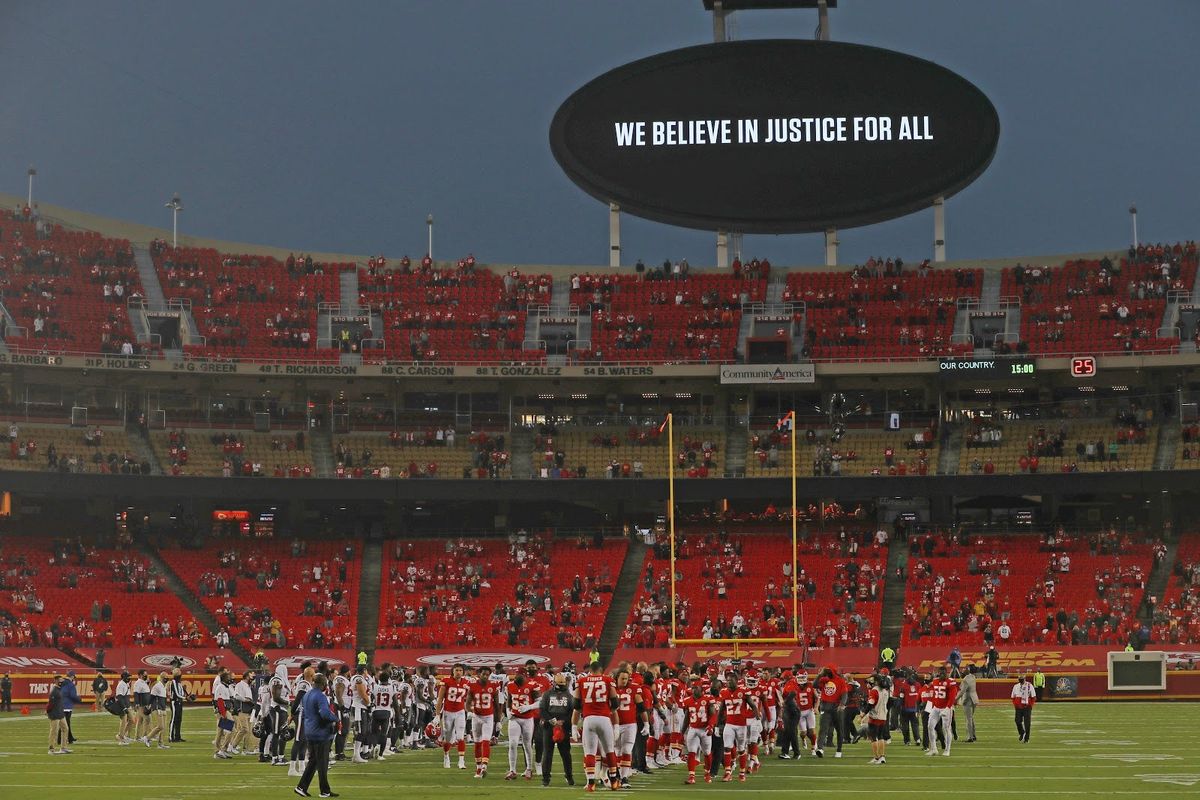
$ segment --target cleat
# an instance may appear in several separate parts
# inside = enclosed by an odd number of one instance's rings
[[[705,783],[707,783],[711,784],[713,781],[712,775],[709,773],[705,773],[704,777]]]
[[[511,770],[505,775],[504,780],[509,781],[516,780],[517,776],[516,772]]]
[[[533,776],[531,771],[527,769],[521,776],[526,780],[531,780]]]
[[[834,756],[835,758],[839,758],[839,759],[843,757],[843,755],[842,751],[837,751]]]
[[[950,750],[946,750],[941,754],[945,757],[949,757],[951,754]]]
[[[451,769],[451,759],[448,754],[444,756],[444,760],[443,765],[445,769]],[[357,753],[355,760],[358,761]]]
[[[593,782],[589,781],[586,787],[585,791],[591,793],[595,793],[595,786]]]
[[[733,777],[731,772],[726,772],[723,778],[722,777],[722,782],[732,782]]]
[[[696,782],[694,774],[690,774],[685,781],[684,780],[685,785],[694,785]]]
[[[818,748],[813,750],[813,754],[818,758],[823,758],[824,753],[822,749]]]
[[[878,762],[880,765],[885,764],[886,764],[886,758],[882,756],[878,758]]]

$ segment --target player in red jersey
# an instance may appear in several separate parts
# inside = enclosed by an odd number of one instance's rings
[[[697,680],[692,684],[690,693],[681,700],[680,707],[685,711],[687,723],[686,739],[688,776],[684,784],[694,784],[696,768],[703,756],[704,779],[707,784],[712,782],[711,770],[712,762],[711,748],[712,744],[713,727],[717,719],[717,705],[713,698],[705,695],[701,681]]]
[[[468,685],[467,710],[470,714],[476,771],[474,777],[482,779],[486,776],[490,759],[490,745],[501,710],[498,685],[490,681],[491,670],[488,666],[478,668],[475,680]]]
[[[645,737],[645,763],[647,771],[652,771],[658,768],[656,760],[657,742],[656,733],[657,703],[653,683],[654,677],[645,663],[639,663],[640,673],[634,674],[634,682],[637,686],[641,695],[641,702],[646,714],[647,721],[643,726],[643,733]]]
[[[747,736],[747,742],[746,746],[749,772],[753,773],[758,771],[760,766],[759,755],[760,746],[764,738],[765,707],[767,695],[774,692],[761,682],[757,670],[751,668],[746,671],[743,681],[743,686],[748,697],[753,701],[757,711],[756,715],[748,716],[746,724]]]
[[[672,670],[671,676],[667,682],[668,689],[667,696],[667,712],[669,731],[667,738],[669,743],[667,764],[684,764],[684,732],[686,721],[686,713],[678,704],[686,693],[686,686],[680,675],[687,674]]]
[[[524,777],[531,780],[534,767],[532,741],[534,729],[534,720],[538,715],[537,700],[540,695],[525,674],[518,672],[506,687],[509,717],[508,728],[509,754],[509,768],[505,780],[516,780],[517,774],[518,749],[524,753],[526,767]]]
[[[932,687],[933,676],[930,672],[924,676],[917,692],[918,704],[921,714],[921,730],[922,746],[923,750],[929,750],[929,721],[932,710]]]
[[[539,698],[552,688],[552,679],[550,675],[538,669],[538,662],[533,659],[527,659],[524,666],[526,683],[532,693],[535,700]],[[540,777],[543,752],[544,737],[541,725],[540,715],[535,713],[533,720],[532,736],[534,760],[534,774]]]
[[[615,679],[617,704],[617,719],[615,733],[615,748],[617,753],[621,787],[629,789],[632,772],[632,756],[639,726],[644,725],[647,716],[641,702],[641,691],[631,683],[631,674],[627,667],[617,672]]]
[[[436,711],[441,718],[442,736],[442,745],[444,752],[444,768],[450,769],[451,765],[450,750],[453,745],[458,749],[458,769],[466,769],[465,760],[465,749],[466,719],[465,706],[469,691],[469,683],[463,676],[464,670],[461,665],[454,665],[451,670],[451,675],[443,680],[439,688],[436,703]]]
[[[724,724],[724,759],[725,773],[723,781],[728,782],[733,781],[733,767],[735,756],[739,770],[739,780],[743,782],[747,779],[747,720],[758,713],[751,698],[743,687],[739,685],[739,676],[737,670],[731,670],[728,674],[729,685],[722,689],[718,695]]]
[[[774,672],[767,670],[761,683],[763,690],[761,708],[763,715],[763,740],[768,755],[773,752],[777,736],[778,722],[778,706],[780,694],[779,690],[778,667]]]
[[[608,781],[611,789],[618,790],[620,785],[617,770],[614,736],[614,726],[617,721],[615,687],[611,679],[602,674],[602,665],[598,662],[591,662],[588,674],[579,679],[576,686],[576,708],[573,714],[573,724],[581,730],[587,786],[585,791],[594,792],[596,785],[596,768],[598,760],[603,760],[608,770]]]
[[[925,751],[926,755],[938,755],[938,746],[935,731],[940,723],[944,747],[944,755],[948,757],[951,751],[953,714],[958,692],[958,682],[948,676],[947,667],[939,668],[937,677],[930,685],[930,702],[932,706],[927,724],[928,728],[929,748]]]

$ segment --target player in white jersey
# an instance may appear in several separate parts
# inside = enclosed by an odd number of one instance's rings
[[[386,670],[381,669],[371,689],[371,727],[369,737],[369,752],[378,760],[385,760],[385,751],[387,747],[387,736],[392,723],[394,697],[390,673]]]
[[[351,715],[355,732],[353,761],[359,763],[366,763],[369,752],[368,746],[370,719],[369,708],[371,704],[370,685],[369,677],[366,665],[359,665],[350,680]]]
[[[345,760],[345,748],[346,738],[350,728],[350,712],[351,696],[349,672],[349,665],[343,664],[332,681],[332,697],[335,710],[339,717],[339,728],[335,738],[334,756],[337,761]]]
[[[315,669],[310,662],[304,662],[301,666],[301,672],[292,685],[291,700],[291,706],[292,718],[295,729],[295,734],[292,741],[288,776],[301,777],[304,772],[307,753],[307,745],[303,732],[303,696],[312,689],[312,681],[315,676]]]
[[[290,691],[286,665],[277,665],[275,673],[267,682],[265,696],[261,701],[260,710],[264,733],[269,737],[268,746],[272,765],[287,765],[287,759],[283,756],[286,745],[283,734],[286,727],[290,702]]]

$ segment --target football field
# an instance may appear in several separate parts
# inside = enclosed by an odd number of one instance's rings
[[[901,798],[960,797],[1069,797],[1083,795],[1200,797],[1200,703],[1047,703],[1034,710],[1032,742],[1018,744],[1010,706],[990,705],[977,711],[978,743],[956,742],[950,757],[928,757],[919,749],[893,741],[886,766],[871,766],[868,742],[845,747],[845,757],[786,761],[764,756],[762,770],[743,783],[682,786],[686,768],[678,765],[634,778],[633,793],[666,799],[701,796],[782,795],[811,790],[822,795]],[[260,764],[252,757],[217,762],[211,755],[211,712],[201,707],[185,712],[185,742],[166,750],[117,745],[114,738],[117,722],[111,715],[79,711],[74,725],[78,741],[71,755],[49,756],[46,752],[47,723],[41,716],[0,715],[0,798],[7,800],[182,800],[189,798],[290,798],[297,779],[286,776],[286,768]],[[332,789],[345,798],[421,799],[471,797],[520,798],[532,793],[549,798],[584,795],[582,763],[575,765],[577,787],[566,787],[559,775],[552,788],[542,788],[538,780],[506,782],[507,743],[493,749],[491,774],[483,781],[474,780],[471,771],[443,770],[440,750],[412,751],[367,764],[339,764],[331,769]]]

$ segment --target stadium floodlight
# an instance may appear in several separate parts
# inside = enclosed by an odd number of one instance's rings
[[[27,169],[28,182],[27,205],[32,208],[33,202],[33,186],[34,178],[38,172],[32,163]]]
[[[1132,222],[1133,246],[1136,249],[1139,243],[1137,221],[1137,208],[1135,204],[1129,207],[1129,212],[1131,216]]]
[[[172,245],[174,249],[178,247],[178,214],[184,207],[178,193],[175,193],[169,201],[164,206],[172,211],[173,227],[172,229],[173,233]]]
[[[432,246],[433,242],[433,229],[434,219],[432,213],[428,214],[426,221],[428,237],[427,252],[428,257],[432,260],[433,258]]]
[[[777,422],[776,430],[788,432],[791,452],[791,560],[792,628],[790,636],[778,637],[734,638],[732,642],[735,659],[740,656],[740,648],[745,645],[764,644],[799,644],[799,626],[802,619],[799,595],[797,546],[798,540],[797,477],[797,463],[795,410],[789,412]],[[673,428],[673,413],[668,413],[659,430],[660,435],[665,428],[667,435],[667,457],[669,490],[667,515],[670,550],[670,645],[674,647],[682,645],[714,645],[714,640],[679,638],[677,628],[675,497],[675,467]]]

